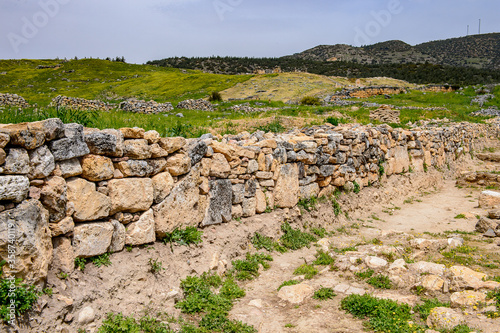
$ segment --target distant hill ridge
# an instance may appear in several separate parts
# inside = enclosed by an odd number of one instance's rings
[[[318,61],[336,61],[353,62],[361,64],[389,64],[428,63],[440,65],[466,67],[472,67],[482,69],[500,69],[500,33],[491,33],[487,34],[475,35],[463,37],[428,42],[412,46],[402,41],[395,40],[378,43],[373,45],[358,47],[343,44],[329,45],[320,45],[305,51],[283,58],[289,58]]]

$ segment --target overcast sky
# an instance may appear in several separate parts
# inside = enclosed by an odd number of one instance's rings
[[[500,32],[500,0],[311,0],[307,1],[289,0],[0,0],[0,59],[27,58],[39,59],[50,58],[96,57],[100,58],[122,56],[130,63],[144,63],[151,60],[175,56],[231,56],[276,57],[296,53],[320,44],[332,44],[343,43],[357,46],[395,39],[402,40],[413,45],[432,40],[464,36],[470,24],[470,34],[478,34],[478,20],[482,19],[481,33]]]

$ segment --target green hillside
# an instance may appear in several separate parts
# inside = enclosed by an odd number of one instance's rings
[[[0,93],[15,93],[21,95],[31,104],[48,105],[53,98],[59,95],[89,99],[98,99],[110,102],[117,102],[132,97],[148,100],[152,99],[158,102],[175,102],[191,98],[205,98],[213,91],[220,91],[250,79],[251,75],[240,75],[236,76],[209,74],[198,71],[167,68],[145,65],[136,65],[97,59],[67,60],[0,60]],[[57,66],[54,68],[36,68],[40,66]]]

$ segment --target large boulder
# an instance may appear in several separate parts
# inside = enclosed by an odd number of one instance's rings
[[[128,212],[132,213],[149,210],[153,202],[154,196],[153,181],[148,178],[128,178],[126,179],[114,179],[108,182],[109,197],[111,198],[111,213],[112,215],[118,212]]]
[[[125,243],[128,245],[141,245],[145,244],[152,243],[156,240],[155,227],[154,213],[152,208],[141,215],[138,221],[128,224],[126,230],[126,234]]]
[[[28,123],[20,123],[18,124],[14,124],[3,126],[2,129],[3,132],[7,132],[10,136],[10,144],[13,145],[22,147],[30,150],[35,149],[40,146],[44,144],[46,136],[44,132],[38,129],[30,129]]]
[[[0,176],[0,201],[8,201],[19,202],[23,201],[27,197],[29,190],[30,183],[28,178],[25,176]]]
[[[232,185],[230,180],[216,180],[214,181],[210,181],[209,202],[207,211],[204,219],[201,224],[203,226],[218,224],[225,222],[229,222],[232,218],[231,209],[232,211]]]
[[[500,204],[500,192],[488,190],[482,192],[479,198],[479,207],[482,208],[495,208],[499,206]]]
[[[70,178],[67,182],[67,191],[68,201],[72,202],[75,208],[75,211],[72,217],[77,221],[95,221],[109,216],[111,208],[111,199],[107,196],[96,191],[96,185],[81,178]]]
[[[476,224],[475,228],[477,232],[483,233],[487,232],[490,229],[495,230],[500,227],[500,221],[491,219],[485,217],[481,217]]]
[[[16,261],[12,264],[8,264],[3,267],[4,274],[16,276],[27,280],[27,282],[34,283],[40,282],[46,278],[49,265],[52,260],[53,246],[52,248],[51,233],[48,223],[48,213],[38,201],[34,200],[28,200],[11,210],[0,213],[0,259],[9,261],[9,254],[13,254]]]
[[[124,155],[131,158],[136,159],[146,159],[151,158],[152,154],[151,148],[148,144],[147,140],[143,139],[136,139],[132,140],[124,140]]]
[[[298,202],[299,186],[299,172],[297,164],[286,164],[280,167],[279,173],[274,192],[275,205],[281,208],[291,208],[295,206]]]
[[[74,230],[73,242],[73,246],[75,257],[84,258],[101,255],[107,252],[111,244],[114,231],[114,225],[110,222],[95,222],[91,223],[83,223],[76,226]]]
[[[163,238],[166,234],[171,232],[177,228],[189,226],[196,226],[204,219],[206,208],[206,197],[200,196],[199,191],[200,176],[199,165],[197,165],[191,171],[182,181],[176,184],[170,193],[161,204],[154,207],[155,223],[155,229],[158,238]]]

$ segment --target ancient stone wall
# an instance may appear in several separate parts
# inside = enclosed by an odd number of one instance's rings
[[[6,94],[0,93],[0,106],[12,106],[24,108],[30,107],[29,103],[22,97],[16,94]]]
[[[354,98],[368,98],[373,96],[384,95],[393,95],[401,93],[407,91],[407,89],[403,87],[397,87],[375,86],[370,87],[363,87],[351,89],[344,89],[332,96],[332,101],[339,98],[343,99]]]
[[[97,100],[88,100],[81,98],[68,97],[59,95],[52,100],[51,105],[58,107],[63,107],[74,110],[91,110],[104,111],[108,111],[115,108],[115,105],[107,103]]]
[[[65,273],[73,270],[74,258],[95,256],[108,252],[121,251],[125,245],[139,245],[153,242],[178,228],[189,226],[201,227],[224,223],[234,218],[252,216],[274,208],[294,208],[300,198],[327,195],[337,188],[353,188],[354,181],[361,187],[378,182],[382,169],[389,176],[413,170],[419,172],[430,166],[442,167],[471,150],[473,139],[483,135],[498,135],[493,126],[478,124],[452,124],[434,128],[394,129],[386,125],[367,127],[358,125],[322,126],[280,134],[257,132],[251,134],[246,132],[217,140],[208,134],[198,139],[162,138],[157,132],[134,128],[100,130],[85,128],[77,124],[63,124],[59,119],[13,125],[0,125],[0,259],[7,259],[10,253],[16,257],[14,266],[5,266],[3,271],[37,282],[45,278],[49,265]]]
[[[148,102],[142,100],[138,100],[133,98],[125,101],[119,104],[119,109],[130,112],[146,114],[155,114],[171,112],[174,109],[171,103],[167,102],[168,103],[158,103],[152,100]]]

